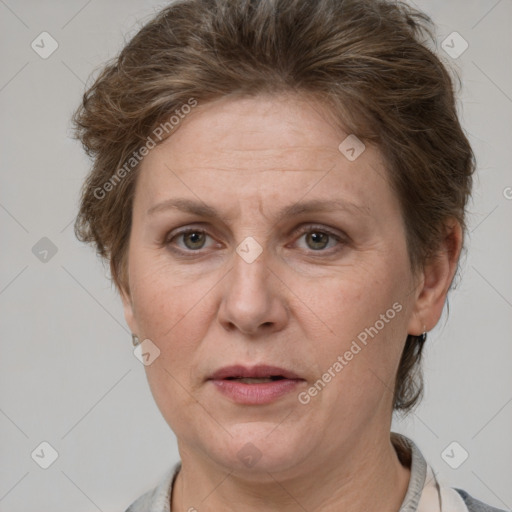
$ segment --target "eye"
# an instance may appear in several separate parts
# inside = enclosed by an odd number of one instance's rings
[[[178,246],[179,250],[190,251],[194,252],[204,248],[206,238],[210,236],[204,230],[196,228],[188,228],[181,231],[166,239],[166,245],[173,245],[173,240],[178,239],[179,241],[183,241],[184,246]]]
[[[324,250],[343,243],[342,237],[339,235],[321,226],[306,226],[300,228],[296,234],[301,235],[299,239],[305,236],[306,250],[311,250],[317,252],[333,252]],[[329,242],[331,243],[329,248]]]
[[[302,226],[295,231],[294,236],[299,236],[299,241],[303,236],[307,247],[302,247],[304,250],[316,252],[331,253],[336,251],[336,245],[343,245],[344,241],[342,235],[333,232],[322,226],[308,225],[310,226]],[[164,244],[177,253],[188,253],[199,252],[206,247],[206,242],[207,238],[211,238],[205,230],[195,227],[188,227],[176,233],[169,235],[165,240]],[[335,250],[325,250],[332,249],[334,246]]]

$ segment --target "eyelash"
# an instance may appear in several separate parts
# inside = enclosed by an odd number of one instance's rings
[[[172,247],[172,240],[185,235],[193,233],[198,233],[210,236],[207,231],[201,228],[192,227],[188,227],[172,235],[172,237],[166,236],[163,245],[170,248],[172,251],[181,255],[189,256],[193,254],[201,254],[202,249],[195,250],[187,249],[179,249],[175,247]],[[321,233],[327,235],[332,239],[342,245],[347,242],[340,235],[322,226],[316,225],[308,225],[298,228],[293,232],[293,236],[302,236],[309,233]],[[309,252],[314,253],[323,253],[323,255],[330,255],[340,250],[341,248],[336,248],[326,249],[322,249],[316,250],[310,249]]]

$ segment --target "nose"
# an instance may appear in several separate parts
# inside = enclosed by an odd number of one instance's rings
[[[218,313],[218,320],[227,331],[239,330],[243,334],[254,336],[261,334],[268,334],[282,330],[288,321],[288,312],[286,294],[287,287],[280,278],[278,274],[269,267],[270,266],[264,250],[255,260],[249,263],[236,252],[233,257],[233,267],[224,281],[223,294]]]

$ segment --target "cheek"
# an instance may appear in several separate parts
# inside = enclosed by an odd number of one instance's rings
[[[176,424],[201,413],[197,409],[197,401],[192,397],[191,390],[192,377],[197,366],[197,353],[201,340],[205,337],[207,324],[204,320],[207,314],[205,307],[207,303],[204,296],[204,288],[201,283],[180,284],[177,279],[171,279],[170,273],[161,269],[148,268],[142,272],[133,271],[134,289],[133,296],[134,314],[143,336],[156,344],[160,351],[159,357],[150,365],[145,367],[148,383],[157,405],[169,424]]]
[[[367,267],[362,272],[356,269],[323,284],[320,291],[309,297],[308,305],[322,320],[322,329],[316,332],[310,332],[311,339],[317,339],[315,353],[320,360],[319,369],[323,372],[330,370],[336,374],[338,385],[332,387],[340,389],[350,382],[352,399],[363,398],[364,393],[368,393],[370,388],[376,389],[392,385],[406,333],[407,317],[404,296],[407,276],[398,274],[397,266],[383,259],[380,263],[375,261],[371,273]],[[343,369],[338,365],[333,369],[336,362],[342,365]]]
[[[394,284],[400,280],[390,277],[390,272],[383,269],[379,270],[378,265],[375,264],[372,272],[362,269],[351,268],[328,280],[324,281],[314,294],[307,294],[306,304],[313,311],[318,312],[318,316],[323,320],[333,335],[344,340],[351,339],[379,320],[379,316],[392,307],[393,303],[400,300],[400,287]]]
[[[174,388],[180,384],[189,386],[192,375],[198,364],[198,354],[202,340],[206,337],[208,328],[212,320],[211,300],[206,292],[212,288],[217,281],[206,277],[193,281],[183,278],[175,268],[168,265],[152,264],[149,258],[140,262],[140,266],[136,266],[137,261],[134,257],[132,270],[134,315],[142,335],[155,343],[160,351],[160,357],[151,365],[146,367],[147,375],[153,389],[156,393],[159,387],[173,387],[173,397],[176,393]],[[167,372],[177,379],[176,383]]]
[[[175,333],[182,331],[185,324],[190,329],[190,318],[201,314],[200,300],[204,294],[204,285],[200,282],[184,282],[175,266],[171,266],[160,258],[156,258],[149,252],[140,251],[139,255],[135,254],[131,261],[130,272],[130,283],[132,291],[134,315],[144,335],[156,342],[165,342],[176,337]]]

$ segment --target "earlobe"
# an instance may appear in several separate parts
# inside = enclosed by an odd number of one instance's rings
[[[462,245],[462,230],[458,221],[451,219],[445,226],[446,235],[436,254],[426,263],[422,272],[423,276],[412,315],[408,327],[408,334],[420,335],[426,330],[431,330],[438,322],[442,314],[447,295],[456,272]]]
[[[120,296],[123,304],[124,316],[127,324],[133,334],[137,335],[139,332],[137,324],[135,318],[133,305],[131,297],[129,292],[123,287],[120,291]]]
[[[111,275],[114,276],[114,280],[122,302],[123,306],[125,320],[132,333],[132,334],[138,335],[138,327],[135,319],[132,295],[126,273],[121,272],[121,274],[115,269],[113,261],[110,262]]]

